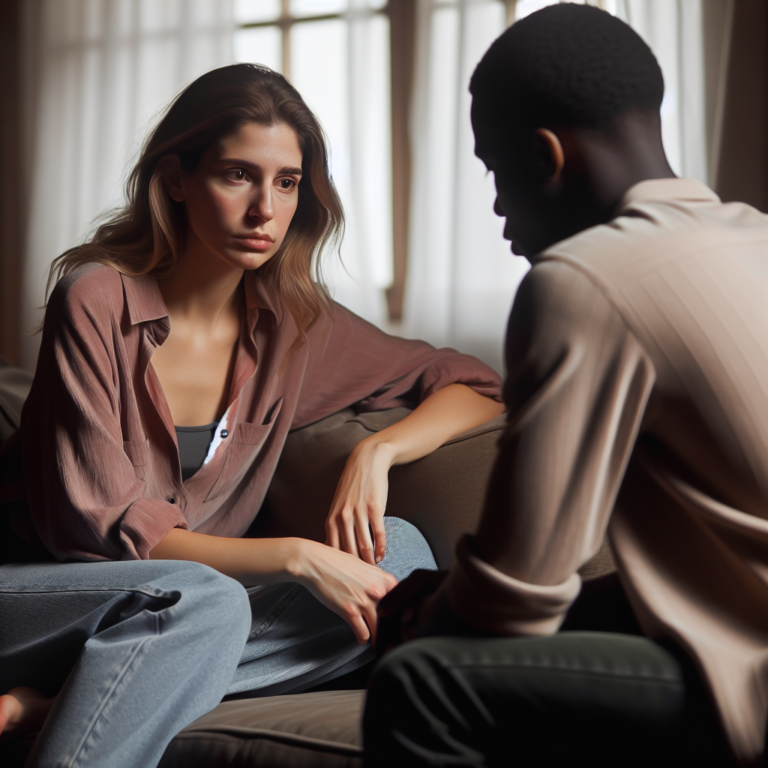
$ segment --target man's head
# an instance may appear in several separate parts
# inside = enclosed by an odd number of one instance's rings
[[[477,156],[495,173],[498,197],[495,210],[508,219],[504,234],[513,241],[516,251],[529,257],[562,238],[609,219],[622,193],[636,181],[672,175],[661,146],[659,110],[664,90],[662,73],[652,51],[629,26],[604,11],[586,5],[558,4],[544,9],[514,24],[494,42],[476,69],[470,85]]]

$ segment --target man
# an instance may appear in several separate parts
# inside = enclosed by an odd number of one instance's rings
[[[724,204],[698,181],[675,178],[663,153],[659,113],[664,83],[656,60],[646,44],[623,22],[593,7],[563,4],[549,7],[511,26],[490,48],[471,79],[472,115],[477,155],[495,175],[497,213],[506,218],[505,236],[532,264],[512,308],[506,340],[507,377],[504,394],[508,417],[479,529],[459,542],[456,564],[434,594],[424,600],[423,582],[407,580],[384,600],[379,613],[408,635],[424,637],[387,655],[371,683],[364,723],[366,765],[758,765],[763,758],[768,700],[768,217],[744,204]],[[607,529],[619,578],[599,580],[581,592],[577,569],[595,553]]]

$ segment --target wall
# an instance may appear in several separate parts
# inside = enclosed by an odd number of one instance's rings
[[[768,2],[764,0],[735,0],[733,13],[730,52],[723,109],[720,149],[714,170],[713,183],[716,192],[726,201],[738,200],[750,203],[764,212],[768,212]]]

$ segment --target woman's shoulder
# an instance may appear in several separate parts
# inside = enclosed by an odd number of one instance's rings
[[[96,263],[88,263],[76,267],[60,278],[51,293],[46,312],[66,316],[76,316],[84,312],[95,318],[103,318],[114,315],[119,316],[124,300],[123,287],[121,275],[114,267]]]

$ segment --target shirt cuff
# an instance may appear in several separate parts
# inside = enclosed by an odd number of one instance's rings
[[[163,540],[170,530],[177,527],[188,529],[188,523],[177,508],[169,503],[152,498],[141,498],[131,504],[120,522],[120,538],[124,548],[121,560],[148,559],[152,549]]]
[[[459,541],[456,551],[457,561],[447,577],[445,588],[451,607],[462,620],[485,632],[505,636],[550,635],[558,631],[568,609],[580,591],[581,580],[577,573],[573,573],[567,580],[560,584],[549,586],[542,586],[523,582],[501,572],[479,558],[472,550],[473,537],[467,534]]]

